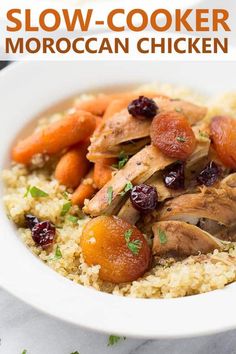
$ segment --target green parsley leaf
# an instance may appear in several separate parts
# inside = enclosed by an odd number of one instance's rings
[[[123,168],[129,159],[128,155],[123,151],[121,151],[118,158],[118,163],[113,165],[113,167],[120,170],[122,168]]]
[[[127,182],[123,191],[121,194],[121,196],[123,196],[129,191],[133,188],[133,184],[129,181],[130,182]]]
[[[163,244],[167,243],[167,236],[165,232],[163,230],[159,229],[158,230],[158,236],[161,244]]]
[[[129,242],[132,235],[133,231],[132,229],[129,229],[125,231],[124,235],[126,242]]]
[[[62,258],[62,254],[59,246],[57,245],[55,253],[55,255],[54,259],[56,259],[57,260]]]
[[[199,137],[202,138],[203,142],[204,141],[209,139],[209,135],[207,133],[200,130],[199,131]]]
[[[77,224],[78,220],[78,217],[73,215],[68,215],[67,218],[68,220],[75,224]]]
[[[108,339],[108,346],[111,346],[118,343],[122,338],[123,338],[125,341],[126,337],[122,337],[113,335],[110,335]]]
[[[31,187],[32,186],[28,186],[24,195],[24,198],[28,197]]]
[[[74,352],[70,354],[81,354],[77,351]]]
[[[69,200],[69,202],[65,203],[62,208],[61,214],[59,215],[64,216],[69,212],[69,211],[72,206],[72,204]]]
[[[186,142],[186,138],[182,137],[183,136],[179,136],[175,139],[179,142]]]
[[[68,200],[69,199],[69,195],[65,190],[62,194],[64,198]]]
[[[175,109],[176,112],[181,113],[182,111],[182,109],[177,107]]]
[[[108,186],[107,192],[108,204],[110,205],[112,203],[113,195],[113,189],[111,185],[109,188]]]
[[[29,192],[33,198],[43,197],[47,197],[48,195],[48,193],[47,193],[35,186],[31,186],[33,187],[28,187],[26,196],[28,196]]]
[[[22,354],[27,354],[27,350],[23,350]]]
[[[128,245],[129,250],[135,255],[138,255],[139,251],[141,247],[141,241],[137,239],[138,240],[131,241],[133,242],[128,242],[127,247]]]

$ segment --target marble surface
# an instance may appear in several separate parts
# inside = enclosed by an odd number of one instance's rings
[[[77,351],[81,354],[176,354],[236,354],[236,331],[227,332],[207,337],[183,339],[171,340],[150,340],[130,339],[122,340],[117,344],[111,347],[107,347],[108,336],[79,328],[65,323],[41,313],[18,300],[0,288],[0,354],[21,354],[25,348],[28,354],[70,354]]]

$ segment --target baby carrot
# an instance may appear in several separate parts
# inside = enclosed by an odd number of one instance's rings
[[[105,120],[113,116],[117,113],[118,113],[124,109],[127,108],[128,104],[130,103],[130,99],[129,98],[127,99],[117,99],[112,101],[108,106],[103,116],[103,120]]]
[[[100,189],[111,179],[112,175],[112,167],[111,169],[112,164],[113,164],[117,162],[117,159],[113,158],[106,158],[108,159],[103,158],[105,159],[100,159],[99,161],[95,163],[94,170],[94,182],[96,186]]]
[[[55,174],[56,179],[62,184],[69,188],[73,188],[77,187],[80,183],[82,178],[85,176],[89,169],[90,164],[88,160],[86,159],[87,149],[90,143],[88,142],[78,144],[67,151],[61,158],[58,163],[56,167]]]
[[[90,172],[85,178],[82,182],[77,188],[74,192],[71,199],[73,205],[78,205],[83,208],[85,199],[91,199],[91,197],[95,194],[96,190],[94,186],[93,185],[93,181],[92,177],[93,175],[93,171],[90,171]]]
[[[140,95],[144,95],[151,98],[159,96],[160,97],[165,97],[167,96],[159,95],[157,92],[151,91],[152,92],[144,91],[131,92],[133,91],[129,92],[122,92],[110,94],[99,94],[97,95],[93,98],[87,100],[81,101],[76,104],[76,108],[79,109],[92,113],[92,114],[102,116],[105,112],[108,107],[113,100],[121,99],[122,100],[124,99],[127,104],[128,105],[130,101],[131,101],[136,98]]]
[[[100,94],[95,97],[87,100],[82,101],[76,104],[76,108],[82,110],[89,112],[95,115],[102,116],[112,99],[111,95],[101,94]]]
[[[45,129],[39,132],[34,133],[25,139],[20,141],[13,149],[12,153],[12,157],[14,161],[25,164],[29,163],[31,159],[35,154],[40,153],[54,154],[59,152],[65,148],[87,139],[93,132],[96,126],[96,118],[90,113],[82,111],[78,111],[65,118],[50,125]]]

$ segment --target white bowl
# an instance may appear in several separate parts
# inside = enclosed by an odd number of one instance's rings
[[[29,251],[20,240],[14,227],[7,218],[1,201],[0,210],[1,233],[0,240],[0,285],[21,299],[46,313],[66,321],[89,328],[113,334],[151,338],[192,336],[212,333],[229,329],[236,327],[235,305],[236,293],[236,283],[229,285],[225,289],[199,295],[175,299],[138,299],[119,297],[103,293],[78,285],[59,275],[44,264]],[[0,73],[0,90],[1,94],[0,111],[1,122],[0,157],[0,170],[8,163],[10,146],[14,138],[26,123],[40,112],[53,105],[62,99],[80,92],[87,92],[108,86],[115,88],[121,85],[158,81],[190,86],[194,89],[211,94],[236,89],[235,79],[232,74],[235,70],[235,63],[150,62],[133,62],[128,62],[31,62],[12,65]]]

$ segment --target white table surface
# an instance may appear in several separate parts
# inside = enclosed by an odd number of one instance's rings
[[[236,354],[236,331],[232,331],[207,337],[172,340],[149,340],[127,339],[112,347],[107,346],[108,336],[85,330],[62,322],[56,319],[46,316],[15,298],[0,288],[0,354],[21,354],[25,348],[28,354],[68,354],[77,351],[81,354],[104,354],[109,353],[113,354],[117,353],[122,354],[211,354]],[[199,2],[202,7],[224,7],[229,9],[231,13],[236,13],[236,4],[235,0],[215,0],[210,3],[205,0]],[[235,36],[231,44],[236,44],[236,38]]]

